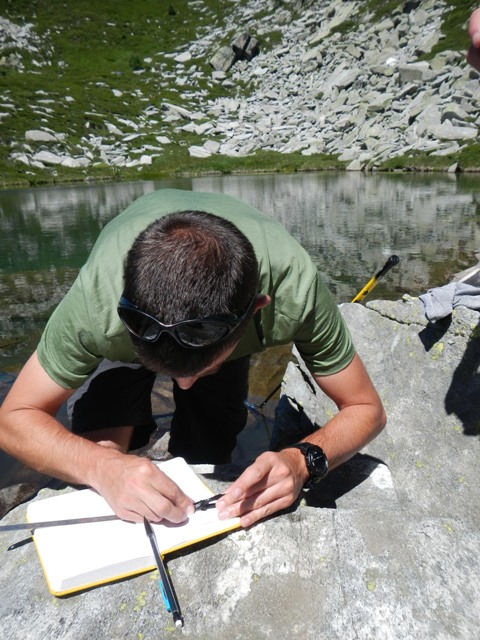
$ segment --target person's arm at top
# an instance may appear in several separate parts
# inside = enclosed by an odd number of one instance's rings
[[[350,364],[337,374],[326,376],[314,376],[316,383],[338,406],[339,412],[320,429],[303,440],[320,446],[326,454],[331,470],[350,458],[378,435],[386,424],[386,417],[381,401],[358,355],[355,355]],[[261,519],[289,506],[295,501],[308,477],[303,454],[296,448],[287,448],[278,452],[268,452],[261,454],[229,488],[225,496],[217,504],[221,518],[240,515],[242,526],[248,526]]]
[[[480,72],[480,8],[472,12],[469,22],[469,27],[468,29],[470,38],[472,43],[467,54],[467,61]]]
[[[153,521],[158,521],[164,518],[172,522],[182,522],[193,508],[191,500],[164,474],[149,460],[108,448],[71,433],[54,418],[58,409],[73,392],[60,386],[51,379],[39,363],[35,352],[22,370],[0,409],[0,448],[29,466],[43,473],[77,484],[84,484],[93,488],[104,497],[118,516],[130,521],[142,521],[144,516]]]

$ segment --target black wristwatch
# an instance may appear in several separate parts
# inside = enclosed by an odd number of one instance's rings
[[[322,448],[316,445],[304,442],[291,445],[286,448],[298,448],[303,453],[309,477],[304,486],[305,489],[310,489],[323,479],[327,475],[329,466],[327,457]]]

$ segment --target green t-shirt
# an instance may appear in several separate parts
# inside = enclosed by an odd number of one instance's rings
[[[42,336],[38,349],[39,361],[51,378],[64,388],[77,388],[90,376],[103,358],[127,363],[135,361],[131,340],[117,313],[117,305],[123,289],[123,267],[126,256],[136,237],[155,219],[175,211],[194,210],[209,212],[231,221],[243,232],[253,245],[259,265],[259,292],[270,295],[271,303],[256,314],[230,359],[257,352],[272,346],[294,342],[312,373],[326,375],[338,372],[349,364],[354,354],[351,338],[335,303],[307,253],[278,222],[239,200],[221,193],[205,193],[177,190],[160,190],[141,197],[104,227],[89,257],[69,291],[52,315]]]

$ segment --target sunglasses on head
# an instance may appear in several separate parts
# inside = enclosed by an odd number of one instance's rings
[[[239,315],[218,316],[199,319],[186,320],[171,324],[164,324],[157,318],[141,310],[122,295],[117,308],[118,314],[126,329],[136,338],[148,343],[155,343],[163,333],[167,333],[175,339],[178,344],[185,348],[196,349],[214,345],[227,338],[242,322],[247,316],[253,307],[257,297],[255,294],[245,310]]]

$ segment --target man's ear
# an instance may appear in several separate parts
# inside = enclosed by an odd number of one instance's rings
[[[266,294],[259,294],[258,293],[257,298],[255,303],[254,314],[259,310],[265,307],[269,304],[270,304],[271,300],[270,296]]]

